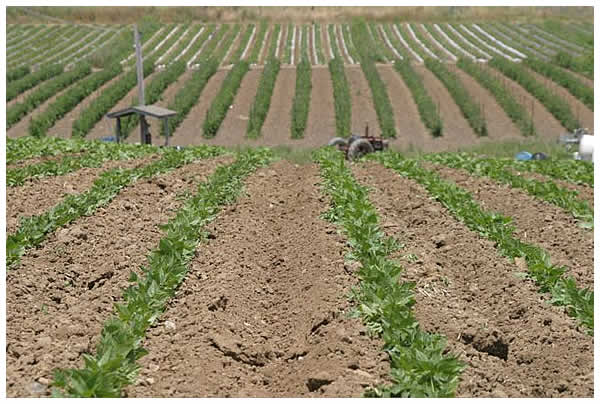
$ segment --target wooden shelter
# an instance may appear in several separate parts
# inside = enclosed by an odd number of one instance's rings
[[[121,132],[121,118],[129,115],[136,114],[140,116],[141,144],[152,144],[151,135],[148,128],[148,124],[146,120],[146,116],[161,119],[163,122],[166,140],[165,141],[165,146],[167,146],[169,141],[169,134],[168,117],[176,115],[176,112],[168,109],[153,105],[140,105],[113,112],[108,113],[107,118],[116,118],[116,130],[115,128],[117,142],[120,142]]]

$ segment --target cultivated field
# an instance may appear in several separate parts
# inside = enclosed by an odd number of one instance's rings
[[[491,150],[508,142],[554,142],[561,134],[583,126],[593,131],[593,25],[552,21],[519,24],[502,22],[438,23],[364,21],[321,23],[257,22],[160,24],[148,19],[141,22],[146,102],[178,111],[169,121],[173,148],[155,146],[165,142],[159,122],[150,121],[154,146],[139,145],[139,121],[123,119],[124,144],[101,141],[115,130],[105,114],[136,103],[137,87],[131,25],[65,24],[41,18],[41,23],[7,25],[7,175],[6,381],[8,397],[76,396],[81,397],[593,397],[593,164],[552,154],[550,160],[522,162],[486,152],[456,152],[461,149]],[[337,149],[322,147],[333,137],[363,132],[367,123],[370,133],[388,138],[392,149],[349,163]]]

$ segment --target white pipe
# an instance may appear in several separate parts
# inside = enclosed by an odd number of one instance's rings
[[[421,24],[422,29],[423,29],[431,41],[437,46],[450,56],[450,57],[453,61],[457,61],[458,58],[452,53],[443,46],[440,42],[436,40],[436,38],[432,35],[424,24]]]
[[[347,48],[344,38],[341,25],[340,27],[339,25],[339,35],[342,46],[345,53],[350,63],[351,64],[355,64],[354,60],[353,59],[350,55]],[[337,30],[336,33],[337,35]]]
[[[282,32],[283,30],[281,25],[280,28],[278,35],[276,47],[275,52],[275,58],[278,58],[280,45],[282,36]]]
[[[467,56],[473,60],[477,60],[477,58],[473,55],[461,47],[455,42],[441,29],[439,25],[434,23],[434,27],[449,43]]]
[[[435,59],[439,59],[425,44],[421,42],[412,29],[412,28],[409,23],[405,23],[405,25],[413,38],[425,51],[427,53],[433,58]]]
[[[254,25],[253,28],[251,35],[241,56],[240,59],[245,59],[245,58],[250,46],[251,45],[256,32],[256,25]]]
[[[478,37],[465,26],[462,24],[460,24],[460,27],[466,32],[479,42],[491,50],[500,55],[514,62],[516,62],[520,61],[520,59],[511,57],[507,54],[504,53],[498,49],[490,45]]]
[[[482,29],[476,24],[472,24],[472,26],[489,39],[493,42],[521,57],[522,58],[526,58],[527,56],[526,55],[507,45],[506,45],[502,42],[491,35]]]
[[[197,39],[202,33],[204,31],[205,27],[203,25],[200,29],[192,39],[188,45],[180,52],[180,54],[175,57],[174,62],[178,61],[189,49]]]
[[[329,50],[330,55],[330,59],[334,59],[335,56],[333,50],[332,44],[329,33],[328,27],[329,26],[325,25],[326,36],[327,38]]]
[[[456,35],[463,41],[467,44],[475,49],[480,53],[484,55],[487,59],[491,59],[493,57],[492,56],[481,49],[471,42],[466,38],[457,30],[449,24],[447,22],[446,26]]]
[[[191,28],[191,26],[182,34],[181,34],[179,38],[171,45],[169,49],[158,58],[155,64],[159,64],[160,60],[161,61],[173,51],[180,43],[185,37]]]
[[[392,25],[392,27],[397,36],[401,42],[417,60],[419,63],[423,63],[423,59],[412,49],[404,39],[398,29],[396,25]]]
[[[383,28],[384,27],[379,26],[379,30],[383,37],[384,41],[386,44],[392,51],[396,56],[398,58],[403,61],[403,57],[391,43],[387,34]]]

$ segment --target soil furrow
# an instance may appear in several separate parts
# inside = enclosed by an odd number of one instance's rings
[[[304,137],[300,144],[304,147],[320,147],[327,144],[330,139],[337,136],[336,133],[335,112],[334,108],[333,87],[330,72],[327,65],[321,67],[313,68],[311,74],[312,87],[309,111],[305,133]]]
[[[443,127],[441,139],[445,144],[439,146],[445,150],[450,147],[454,148],[480,143],[479,137],[474,132],[467,121],[464,117],[460,109],[442,82],[437,79],[437,77],[423,65],[416,65],[412,67],[422,78],[425,88],[435,104],[438,108]]]
[[[218,131],[216,136],[212,139],[205,140],[206,143],[227,146],[250,143],[251,145],[257,141],[251,141],[246,138],[246,131],[248,123],[250,109],[256,95],[259,83],[263,70],[261,67],[247,72],[242,80],[240,87],[229,110]]]
[[[275,85],[269,110],[261,131],[262,135],[261,145],[272,146],[287,144],[294,144],[291,138],[291,113],[296,81],[296,69],[280,69]]]
[[[509,88],[515,98],[526,110],[527,114],[531,115],[533,106],[533,122],[537,133],[540,138],[552,141],[556,141],[559,135],[568,132],[542,104],[525,89],[514,81],[510,79],[494,68],[488,67],[484,67],[487,72],[501,80],[507,88]]]
[[[387,89],[394,114],[397,138],[391,141],[392,147],[403,150],[410,149],[414,147],[424,150],[436,149],[439,142],[430,135],[422,122],[416,105],[410,91],[406,86],[400,75],[396,72],[392,66],[383,66],[379,65],[377,69]]]
[[[427,167],[433,169],[445,179],[451,180],[472,193],[473,197],[486,208],[511,217],[516,228],[514,235],[525,242],[536,244],[548,251],[552,259],[553,264],[568,267],[567,274],[573,275],[577,282],[578,287],[589,287],[593,290],[593,232],[578,227],[576,220],[568,213],[559,207],[529,195],[526,191],[506,186],[488,178],[474,176],[465,171],[427,163]]]
[[[352,133],[364,135],[365,129],[367,123],[369,127],[369,134],[378,136],[380,133],[380,128],[373,102],[371,90],[360,66],[346,66],[345,71],[351,93],[352,105],[351,127]]]
[[[354,166],[353,171],[360,183],[365,184],[371,188],[370,198],[378,210],[383,230],[405,246],[396,256],[405,269],[401,279],[415,282],[415,315],[424,330],[445,335],[448,340],[448,348],[468,365],[462,375],[457,391],[458,397],[593,397],[593,338],[576,329],[575,321],[564,313],[562,309],[548,304],[537,291],[534,284],[520,279],[515,275],[520,269],[499,255],[492,242],[482,238],[456,220],[419,185],[375,164]]]
[[[84,168],[68,174],[59,176],[37,178],[27,181],[22,186],[14,187],[7,187],[6,191],[7,203],[6,208],[7,234],[13,233],[18,228],[21,216],[35,216],[41,214],[57,204],[68,195],[81,193],[89,189],[100,174],[111,169],[118,168],[129,169],[148,162],[150,158],[125,161],[109,161],[97,168]]]
[[[348,317],[349,304],[346,295],[356,280],[344,264],[345,245],[335,226],[319,218],[328,206],[318,187],[320,180],[316,166],[298,166],[282,160],[269,168],[261,169],[247,180],[246,194],[235,206],[227,207],[209,227],[209,243],[200,247],[186,279],[162,317],[161,324],[152,329],[144,344],[150,354],[141,359],[140,383],[127,390],[128,396],[143,397],[229,396],[238,397],[287,397],[360,396],[366,386],[381,382],[390,371],[379,342],[369,338],[359,320]]]
[[[78,367],[83,365],[82,353],[93,353],[99,338],[102,325],[112,313],[114,303],[121,300],[122,293],[129,285],[128,279],[131,271],[142,274],[141,265],[146,265],[148,252],[157,246],[163,234],[158,226],[166,223],[184,203],[182,196],[187,192],[194,193],[197,185],[202,181],[220,164],[232,158],[225,157],[190,164],[172,172],[151,179],[138,182],[123,190],[108,206],[101,208],[92,216],[80,218],[67,228],[59,230],[48,238],[42,247],[24,256],[19,269],[7,273],[7,396],[43,396],[49,393],[46,386],[54,368]]]
[[[84,110],[98,97],[108,88],[123,77],[128,72],[122,72],[92,93],[79,103],[74,109],[69,112],[61,119],[56,122],[53,127],[48,130],[48,135],[64,138],[72,138],[72,126],[74,121],[78,119],[82,111]]]
[[[170,142],[171,145],[198,145],[206,142],[202,134],[203,130],[202,127],[206,114],[212,102],[218,93],[221,87],[223,82],[229,71],[227,70],[219,70],[210,78],[202,92],[198,101],[191,109],[186,117],[172,135]]]

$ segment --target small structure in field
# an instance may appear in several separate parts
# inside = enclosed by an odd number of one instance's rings
[[[107,118],[116,118],[116,124],[115,131],[116,141],[120,143],[121,133],[121,118],[129,115],[136,114],[140,116],[141,144],[152,144],[151,135],[148,128],[149,126],[146,120],[146,116],[161,119],[163,122],[165,133],[165,146],[167,146],[169,141],[169,134],[168,117],[176,115],[176,112],[168,109],[153,105],[140,105],[130,107],[117,111],[108,113]]]

